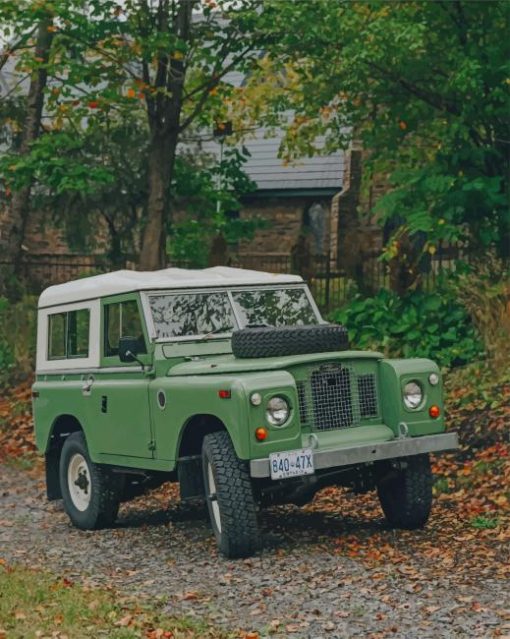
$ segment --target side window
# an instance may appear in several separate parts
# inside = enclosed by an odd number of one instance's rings
[[[127,336],[138,338],[138,353],[142,354],[147,352],[143,331],[141,318],[136,300],[131,301],[108,304],[104,306],[104,356],[118,356],[118,345],[120,337]]]
[[[87,357],[89,352],[89,326],[90,314],[88,309],[82,309],[68,313],[68,329],[67,352],[67,357],[71,358],[76,357]]]
[[[109,304],[104,307],[104,333],[105,337],[104,352],[105,356],[111,356],[118,355],[118,345],[121,333],[120,332],[120,314],[121,304]]]
[[[89,335],[90,313],[89,309],[80,309],[61,313],[53,314],[48,316],[48,360],[58,359],[77,358],[88,357],[89,351]]]
[[[48,348],[48,359],[61,359],[66,358],[66,333],[67,313],[59,313],[57,314],[49,315]]]

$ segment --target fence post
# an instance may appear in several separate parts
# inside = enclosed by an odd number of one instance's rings
[[[330,309],[330,295],[331,273],[331,257],[329,253],[326,256],[326,271],[325,275],[326,275],[325,298],[325,308],[328,312]]]

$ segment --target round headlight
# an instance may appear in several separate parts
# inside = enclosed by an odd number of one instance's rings
[[[407,383],[404,387],[403,394],[403,398],[405,406],[410,409],[415,409],[419,407],[422,402],[423,398],[423,393],[421,387],[417,382],[412,381]]]
[[[289,417],[290,411],[289,404],[283,397],[275,396],[268,401],[266,411],[267,421],[274,426],[283,426]]]

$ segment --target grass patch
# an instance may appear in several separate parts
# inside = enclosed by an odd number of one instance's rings
[[[435,480],[433,486],[435,495],[444,494],[448,494],[452,492],[453,488],[450,483],[449,479],[445,477],[440,477]]]
[[[474,517],[470,522],[471,527],[478,529],[484,530],[489,529],[496,529],[499,525],[499,520],[497,517],[493,517],[493,518],[480,515],[481,516]]]
[[[7,457],[3,460],[5,464],[17,470],[28,471],[33,469],[36,463],[36,459],[34,455],[25,455],[27,456],[15,457]]]
[[[0,639],[16,639],[29,638],[48,639],[52,637],[78,639],[104,636],[110,639],[230,639],[232,635],[199,622],[170,617],[163,612],[164,601],[145,603],[121,596],[112,590],[85,587],[75,584],[67,579],[17,566],[12,568],[2,564],[0,568]]]

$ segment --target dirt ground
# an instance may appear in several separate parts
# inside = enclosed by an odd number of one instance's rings
[[[351,638],[385,639],[496,638],[510,637],[510,384],[497,390],[497,407],[462,402],[463,408],[451,415],[461,435],[462,447],[459,452],[434,458],[435,498],[432,515],[425,529],[417,531],[394,531],[386,525],[375,494],[353,495],[336,488],[323,489],[306,507],[275,507],[259,514],[263,550],[254,558],[231,562],[218,555],[205,510],[180,505],[177,485],[168,484],[123,506],[114,529],[86,532],[73,529],[59,502],[46,502],[42,462],[34,453],[28,386],[0,403],[0,523],[0,560],[46,570],[78,583],[107,586],[134,597],[164,597],[169,614],[205,619],[242,637]]]
[[[264,549],[257,557],[242,561],[228,561],[218,556],[204,510],[180,507],[173,485],[122,506],[118,525],[109,531],[83,532],[72,528],[59,502],[47,503],[41,476],[3,463],[0,467],[0,556],[6,561],[44,568],[79,582],[112,586],[125,593],[167,597],[169,613],[206,619],[244,635],[256,631],[263,637],[394,637],[403,639],[465,637],[482,638],[510,636],[510,572],[508,539],[504,531],[467,528],[455,515],[450,521],[451,530],[444,530],[444,509],[450,506],[439,500],[426,530],[415,532],[400,532],[387,529],[374,497],[355,498],[330,488],[306,508],[278,507],[261,514]]]

